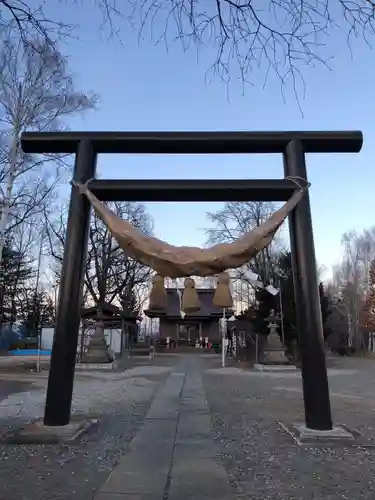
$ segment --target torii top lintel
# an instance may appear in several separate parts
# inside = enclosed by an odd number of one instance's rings
[[[171,132],[167,131],[145,132],[24,132],[21,137],[22,150],[27,153],[76,153],[80,141],[90,141],[95,152],[101,153],[156,154],[237,154],[260,153],[283,153],[288,144],[292,141],[301,141],[304,153],[356,153],[361,150],[363,142],[362,131],[275,131],[256,132],[242,131],[223,131],[213,132],[197,131]]]

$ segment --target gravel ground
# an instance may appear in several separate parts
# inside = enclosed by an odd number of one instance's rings
[[[83,376],[76,377],[72,411],[100,418],[99,426],[86,434],[80,442],[74,445],[43,446],[39,445],[16,446],[12,445],[0,445],[0,500],[66,500],[74,498],[81,500],[91,500],[100,486],[104,482],[122,454],[126,452],[127,446],[141,425],[157,389],[166,378],[170,370],[169,366],[136,367],[127,374],[111,374]],[[10,395],[0,403],[0,431],[21,425],[42,414],[45,395],[45,387],[39,387],[47,382],[39,380],[37,385],[30,390]]]
[[[11,381],[7,380],[0,380],[0,404],[5,399],[11,395],[15,393],[17,393],[27,391],[30,386],[30,384],[23,382],[22,382],[15,380]]]
[[[221,457],[226,470],[244,499],[259,500],[303,500],[318,499],[331,500],[375,498],[375,448],[347,448],[303,449],[294,444],[290,437],[278,426],[277,420],[287,423],[300,422],[304,420],[300,375],[295,374],[283,375],[248,373],[229,368],[227,373],[219,369],[207,370],[203,375],[206,394],[212,414],[213,425],[221,450]],[[346,364],[342,363],[330,372],[331,399],[335,423],[346,423],[349,427],[360,431],[375,444],[375,388],[371,387],[375,372],[375,362],[350,361]]]
[[[279,420],[287,424],[304,420],[300,375],[296,373],[278,375],[253,373],[231,367],[221,370],[219,357],[199,356],[207,398],[212,414],[213,427],[221,451],[220,456],[231,480],[242,500],[355,500],[375,498],[375,448],[367,447],[308,449],[299,448],[278,425]],[[148,367],[142,363],[122,373],[115,373],[80,375],[76,377],[73,407],[74,412],[100,417],[100,424],[75,445],[45,446],[0,446],[0,500],[91,500],[127,448],[129,442],[140,427],[157,389],[166,378],[173,366],[184,360],[181,356],[164,356]],[[329,362],[330,384],[334,421],[360,431],[375,444],[375,388],[372,383],[375,375],[375,361],[342,359]],[[34,384],[13,385],[13,381],[0,387],[0,432],[42,415],[44,402],[46,378]]]

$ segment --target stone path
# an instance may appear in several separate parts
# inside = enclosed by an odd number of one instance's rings
[[[217,451],[212,431],[210,413],[204,391],[200,372],[195,359],[188,359],[174,370],[157,394],[152,404],[142,427],[130,444],[130,451],[120,459],[119,463],[95,497],[95,500],[160,500],[164,499],[173,500],[212,500],[228,500],[236,498],[224,468],[217,460]]]

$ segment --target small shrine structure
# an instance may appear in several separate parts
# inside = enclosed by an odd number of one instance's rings
[[[105,330],[120,329],[121,333],[121,339],[120,354],[132,344],[136,343],[138,334],[138,316],[134,313],[126,308],[121,308],[112,304],[105,303],[101,308],[99,313],[97,306],[83,309],[81,314],[83,326],[83,331],[81,339],[81,350],[82,356],[81,363],[87,364],[92,363],[99,364],[112,363],[114,360],[114,353],[112,353],[105,337]],[[85,347],[85,341],[87,338],[87,328],[94,329],[94,333],[90,336],[86,350]]]

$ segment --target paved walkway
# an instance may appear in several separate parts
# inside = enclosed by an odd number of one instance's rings
[[[182,500],[230,500],[236,498],[224,468],[216,459],[217,451],[213,435],[210,414],[197,361],[193,358],[185,360],[175,368],[157,394],[152,404],[142,427],[130,444],[130,452],[123,456],[117,466],[96,495],[94,500]]]

